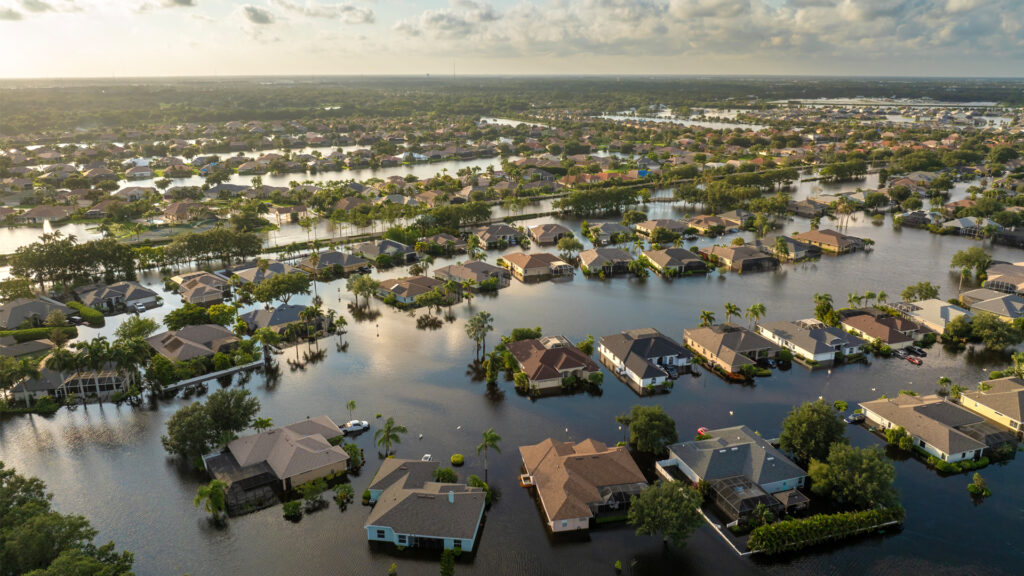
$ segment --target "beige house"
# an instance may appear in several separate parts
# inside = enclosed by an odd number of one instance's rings
[[[599,441],[587,439],[575,444],[549,438],[538,444],[519,447],[525,473],[521,484],[535,487],[549,529],[553,532],[565,532],[590,529],[592,521],[603,515],[621,515],[628,507],[631,496],[638,494],[648,485],[646,479],[625,447],[610,447]]]
[[[503,256],[499,264],[503,263],[516,278],[524,282],[545,280],[557,277],[571,277],[573,273],[573,267],[552,254],[546,253],[540,253],[528,254],[520,252]]]
[[[1016,432],[1024,432],[1024,380],[1014,376],[984,381],[980,387],[985,389],[962,391],[960,402],[961,406],[986,418],[1007,427]]]
[[[507,343],[507,348],[516,360],[520,368],[528,376],[531,388],[541,392],[560,389],[563,378],[572,377],[587,379],[591,374],[600,372],[600,367],[588,356],[561,335],[537,339],[530,339]]]
[[[728,323],[706,327],[684,329],[684,340],[686,346],[712,364],[729,373],[738,373],[743,366],[756,364],[758,360],[775,356],[782,349],[764,337],[738,325]]]
[[[866,244],[863,239],[851,236],[829,229],[821,229],[806,232],[793,234],[793,238],[819,248],[824,251],[831,252],[837,254],[844,254],[864,249]]]
[[[339,446],[330,445],[329,439],[342,435],[340,428],[327,415],[312,418],[282,427],[239,438],[228,444],[228,449],[240,467],[244,468],[265,463],[281,483],[282,489],[289,490],[311,480],[347,471],[348,454]]]

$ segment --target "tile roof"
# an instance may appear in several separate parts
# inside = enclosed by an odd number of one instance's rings
[[[339,470],[347,468],[348,454],[339,446],[332,446],[328,440],[341,434],[340,428],[328,416],[319,416],[278,428],[242,437],[235,440],[228,444],[228,448],[242,467],[254,465],[265,461],[281,480],[335,464],[340,466]]]
[[[561,378],[563,371],[582,370],[586,372],[596,372],[601,370],[594,361],[563,337],[551,337],[542,339],[529,339],[508,343],[506,347],[519,363],[523,370],[531,381]]]

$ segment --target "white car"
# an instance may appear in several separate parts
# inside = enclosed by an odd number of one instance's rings
[[[352,434],[362,432],[368,429],[369,425],[367,421],[357,420],[351,420],[343,425],[341,428],[342,432],[346,434]]]

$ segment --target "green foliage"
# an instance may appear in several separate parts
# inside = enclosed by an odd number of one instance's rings
[[[164,324],[171,330],[179,330],[186,326],[208,324],[211,322],[207,309],[192,303],[185,302],[182,307],[171,311],[164,317]]]
[[[759,551],[770,555],[794,551],[813,546],[821,543],[834,541],[870,531],[878,526],[892,522],[903,522],[904,512],[902,508],[895,506],[890,508],[851,512],[844,512],[829,515],[821,514],[802,519],[790,519],[758,527],[752,531],[747,544],[749,549]]]
[[[322,478],[312,480],[308,481],[298,486],[296,490],[303,499],[308,507],[316,504],[322,500],[322,493],[327,490],[327,482]]]
[[[294,500],[283,503],[283,514],[284,518],[294,521],[300,519],[302,516],[302,503],[298,500]]]
[[[529,339],[536,339],[542,337],[542,330],[539,326],[533,329],[527,328],[516,328],[512,330],[509,336],[502,339],[508,342],[514,342]]]
[[[394,444],[400,443],[402,434],[408,433],[406,427],[396,424],[393,417],[389,417],[383,426],[377,429],[374,436],[377,445],[384,449],[384,455],[386,456],[390,454]]]
[[[214,433],[231,432],[238,433],[252,426],[253,422],[261,407],[259,400],[247,389],[234,388],[219,390],[211,394],[206,401],[205,408],[211,420]]]
[[[102,312],[76,301],[67,302],[69,307],[77,311],[82,320],[92,327],[103,327],[105,324],[105,318]]]
[[[460,467],[464,465],[464,455],[457,453],[451,456],[450,461],[453,467]]]
[[[485,502],[488,506],[492,503],[493,495],[488,483],[476,475],[470,475],[465,484],[470,487],[475,487],[484,490],[485,494]]]
[[[451,484],[458,482],[458,476],[453,469],[445,467],[439,467],[433,471],[433,478],[435,482]]]
[[[254,299],[258,302],[269,304],[277,299],[285,305],[294,294],[309,294],[312,278],[303,272],[294,272],[286,274],[277,274],[258,283],[252,291]]]
[[[78,334],[77,328],[73,326],[56,328],[44,327],[13,330],[0,330],[0,337],[12,337],[17,342],[24,342],[41,339],[48,339],[54,330],[58,330],[70,339],[77,338]]]
[[[218,518],[227,511],[226,499],[228,486],[224,481],[214,479],[209,483],[198,488],[194,501],[194,506],[197,507],[204,503],[204,508],[213,518]]]
[[[1022,335],[1012,324],[1002,321],[997,315],[986,312],[977,312],[971,319],[971,333],[972,339],[980,341],[988,348],[994,350],[1002,350],[1010,346],[1018,344],[1022,341]]]
[[[688,484],[679,482],[666,482],[662,481],[649,486],[640,494],[632,497],[628,515],[628,524],[635,526],[637,535],[659,535],[676,547],[684,546],[687,538],[704,521],[699,512],[703,499],[698,491]]]
[[[969,493],[973,496],[981,498],[991,496],[992,492],[987,486],[987,483],[979,473],[975,472],[973,476],[972,483],[967,486]]]
[[[588,356],[592,355],[594,351],[594,338],[592,334],[587,334],[585,339],[577,343],[576,345],[578,349]]]
[[[953,474],[980,469],[989,465],[991,460],[987,457],[982,457],[977,460],[964,460],[957,462],[948,462],[929,454],[928,453],[927,462],[929,466],[945,474]]]
[[[865,448],[852,447],[844,443],[834,443],[825,462],[812,458],[808,471],[814,493],[831,499],[835,505],[846,509],[861,510],[884,506],[894,506],[898,504],[898,496],[892,484],[895,477],[894,467],[877,447]]]
[[[47,283],[53,286],[72,286],[84,284],[100,279],[109,284],[119,280],[135,280],[135,255],[131,248],[111,238],[94,240],[79,244],[74,236],[66,236],[58,231],[50,234],[43,234],[39,242],[19,247],[9,259],[11,276],[27,279],[39,285]]]
[[[678,436],[674,421],[663,411],[662,407],[657,405],[653,406],[635,405],[627,415],[620,417],[629,426],[630,434],[630,443],[639,451],[657,455],[663,454],[667,446],[678,441]]]
[[[440,564],[440,576],[454,576],[455,572],[455,558],[454,551],[450,549],[446,549],[442,552]]]
[[[783,430],[780,436],[780,445],[783,450],[792,454],[797,460],[808,462],[812,459],[824,460],[828,457],[832,445],[837,442],[845,443],[845,424],[837,410],[820,399],[812,403],[806,402],[792,410],[782,423]]]
[[[354,499],[354,489],[350,483],[343,483],[334,487],[335,496],[335,500],[338,505],[343,508]]]
[[[18,298],[32,298],[33,294],[31,288],[31,282],[23,278],[12,278],[0,281],[0,302],[6,303]]]
[[[161,436],[161,442],[166,451],[170,453],[191,461],[207,453],[212,446],[215,439],[212,422],[205,406],[197,401],[180,409],[167,420],[167,434]]]
[[[135,315],[130,315],[122,321],[115,330],[115,335],[118,340],[129,340],[133,338],[140,338],[144,339],[150,336],[159,328],[159,324],[153,319]]]
[[[951,261],[951,268],[962,270],[965,274],[967,272],[972,272],[976,278],[980,277],[987,269],[992,261],[991,256],[982,248],[977,246],[973,246],[955,253]]]
[[[350,443],[345,443],[342,447],[349,457],[348,464],[348,468],[351,470],[357,470],[361,468],[363,463],[361,449],[356,444]]]
[[[901,296],[903,299],[911,302],[937,298],[939,294],[939,288],[926,281],[924,281],[907,287],[902,291]]]
[[[116,553],[112,542],[97,546],[93,541],[97,533],[85,517],[62,514],[52,509],[51,502],[52,496],[46,492],[46,485],[37,478],[23,476],[0,462],[0,564],[5,575],[31,574],[37,576],[130,576],[134,558],[130,552]]]

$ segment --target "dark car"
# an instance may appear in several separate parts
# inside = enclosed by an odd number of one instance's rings
[[[922,357],[926,357],[927,355],[926,351],[919,347],[915,346],[907,346],[906,351],[917,356]]]

